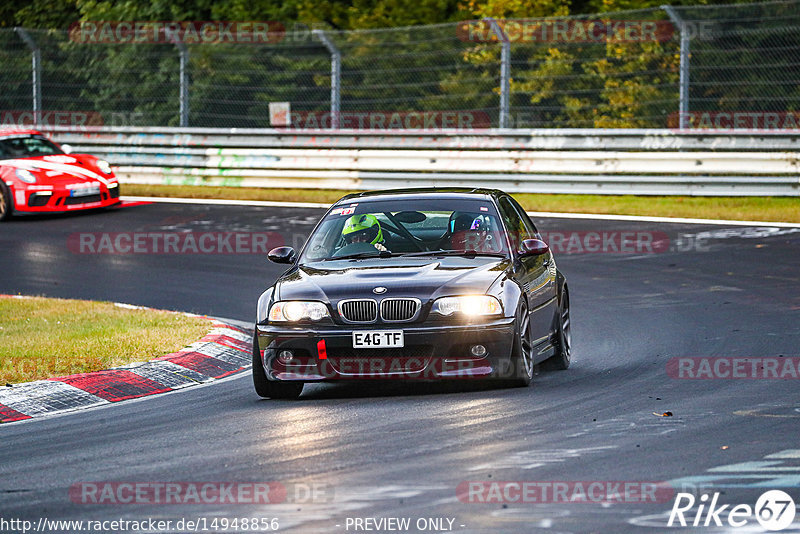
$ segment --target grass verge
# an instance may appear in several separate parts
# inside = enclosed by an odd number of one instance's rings
[[[586,195],[523,194],[513,195],[526,210],[533,211],[674,217],[787,222],[800,222],[800,198],[784,197],[706,197],[672,196]],[[304,189],[275,189],[201,186],[124,184],[123,195],[196,198],[215,198],[237,200],[259,200],[332,203],[351,191]]]
[[[211,324],[206,320],[171,312],[123,308],[108,302],[56,299],[38,297],[26,298],[0,297],[0,386],[34,380],[100,370],[140,361],[145,361],[177,351],[196,341],[208,333]]]
[[[279,189],[211,186],[169,185],[122,184],[122,195],[142,196],[175,197],[205,199],[249,200],[292,202],[309,202],[331,204],[345,195],[356,191],[320,189]]]

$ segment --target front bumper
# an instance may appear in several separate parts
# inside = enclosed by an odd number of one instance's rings
[[[514,317],[477,324],[400,325],[396,323],[357,328],[333,325],[309,328],[268,325],[257,325],[259,351],[268,380],[280,381],[318,381],[352,379],[439,379],[489,377],[508,364],[514,337]],[[405,348],[353,349],[352,344],[352,333],[356,330],[392,330],[403,329]],[[480,357],[473,356],[470,351],[471,346],[480,344],[486,348],[486,353]],[[286,361],[277,357],[284,351],[292,351],[292,360]]]
[[[120,186],[109,188],[101,185],[96,194],[76,195],[73,190],[62,188],[31,188],[14,191],[14,211],[22,213],[58,213],[71,211],[109,207],[120,203]]]

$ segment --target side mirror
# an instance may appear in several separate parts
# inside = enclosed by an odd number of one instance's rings
[[[62,150],[65,154],[71,154],[73,150],[73,147],[69,144],[64,144],[60,145]]]
[[[281,246],[273,249],[269,251],[268,255],[268,259],[272,262],[282,264],[289,264],[293,263],[296,258],[296,254],[295,250],[291,247],[287,246]]]
[[[522,241],[519,253],[520,257],[536,256],[546,254],[549,250],[549,246],[544,242],[538,239],[527,239]]]

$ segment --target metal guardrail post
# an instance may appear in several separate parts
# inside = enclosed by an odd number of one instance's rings
[[[689,81],[690,39],[689,30],[685,22],[671,5],[662,5],[661,7],[667,14],[671,20],[678,28],[680,32],[680,78],[679,101],[679,128],[684,129],[688,128],[689,98]]]
[[[341,52],[330,39],[323,30],[316,29],[311,31],[321,42],[329,52],[331,56],[331,94],[330,101],[331,123],[331,129],[339,129],[340,100],[341,74]]]
[[[506,128],[509,114],[510,73],[510,42],[506,34],[494,18],[486,18],[483,20],[489,23],[493,31],[502,44],[501,53],[500,93],[500,105],[499,128]]]
[[[180,55],[180,127],[188,127],[189,119],[189,78],[188,80],[189,73],[188,64],[189,54],[188,49],[184,43],[181,42],[177,44]]]
[[[42,115],[41,90],[41,51],[34,39],[23,27],[14,27],[15,31],[30,49],[32,53],[32,91],[34,123],[36,126],[40,123]]]
[[[166,28],[167,36],[176,47],[179,52],[180,65],[179,70],[180,83],[179,92],[179,101],[180,127],[188,127],[189,117],[189,54],[188,47],[170,28]]]

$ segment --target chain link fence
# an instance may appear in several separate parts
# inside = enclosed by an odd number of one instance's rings
[[[269,103],[289,102],[294,128],[544,128],[762,127],[766,114],[785,127],[800,109],[800,0],[783,0],[764,3],[651,9],[536,20],[491,20],[361,31],[311,30],[300,25],[279,31],[271,27],[268,38],[259,40],[246,31],[212,42],[188,39],[180,32],[135,42],[117,26],[75,27],[71,31],[0,29],[0,124],[18,124],[37,119],[41,124],[135,126],[276,127]]]

